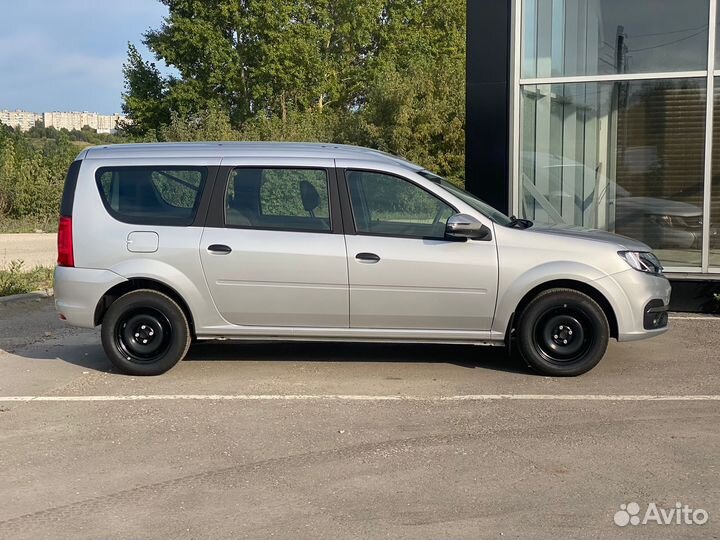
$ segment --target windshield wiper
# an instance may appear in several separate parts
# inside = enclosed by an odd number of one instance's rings
[[[510,216],[510,222],[507,227],[525,229],[529,228],[533,226],[533,222],[530,220],[519,218],[515,216]]]

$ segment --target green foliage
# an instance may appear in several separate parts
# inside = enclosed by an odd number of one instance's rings
[[[433,222],[438,212],[443,212],[446,205],[423,190],[417,189],[406,182],[400,181],[391,176],[366,172],[351,172],[348,176],[352,192],[361,193],[366,201],[370,219],[384,221],[398,219],[409,221]]]
[[[124,109],[132,121],[127,131],[136,136],[156,136],[161,140],[299,140],[360,144],[403,155],[461,184],[464,176],[464,120],[465,2],[460,0],[282,0],[256,0],[248,3],[235,0],[160,0],[169,7],[169,15],[162,26],[145,34],[145,43],[158,59],[175,68],[180,76],[163,77],[155,65],[142,59],[134,46],[130,45],[125,70]]]
[[[88,129],[80,131],[59,130],[37,126],[25,133],[0,124],[0,231],[5,232],[15,231],[56,230],[60,200],[65,177],[69,166],[83,147],[89,144],[107,144],[113,142],[125,142],[127,137],[104,134],[98,134]]]
[[[129,43],[127,61],[123,68],[126,90],[123,94],[123,112],[129,115],[133,121],[119,126],[131,136],[144,137],[159,129],[161,125],[168,122],[170,118],[169,111],[162,101],[168,82],[161,75],[155,64],[144,61],[135,47]]]
[[[0,215],[13,218],[29,218],[41,220],[51,216],[57,216],[64,178],[69,165],[78,153],[78,147],[72,144],[66,134],[60,133],[57,139],[44,140],[38,147],[27,137],[11,129],[1,129],[0,134]]]
[[[171,111],[169,124],[159,126],[160,139],[169,142],[192,141],[228,141],[239,140],[239,134],[232,128],[228,115],[216,106],[212,106],[197,113],[182,115],[176,111]]]
[[[40,267],[30,270],[25,270],[23,261],[19,260],[15,260],[10,262],[7,269],[0,269],[0,296],[5,296],[26,293],[42,289],[48,289],[52,287],[53,281],[53,268]]]
[[[169,7],[169,16],[161,27],[146,33],[146,43],[157,58],[177,69],[178,76],[164,76],[153,62],[145,61],[131,43],[123,70],[125,85],[123,109],[130,118],[120,135],[101,135],[86,129],[73,132],[35,126],[26,134],[0,125],[0,225],[23,230],[27,224],[55,223],[66,169],[80,150],[88,144],[140,141],[270,140],[335,142],[368,146],[403,156],[462,185],[464,176],[464,110],[465,2],[460,0],[258,0],[252,2],[232,0],[161,0]],[[190,191],[163,185],[169,198],[183,205]]]
[[[151,181],[162,199],[167,203],[178,208],[190,209],[194,207],[200,194],[200,188],[203,175],[200,171],[194,170],[174,170],[170,171],[154,171],[151,176]]]
[[[314,211],[315,217],[324,218],[329,218],[329,210],[327,177],[325,171],[307,170],[303,171],[293,170],[265,170],[260,189],[260,201],[262,206],[261,210],[263,215],[288,216],[304,217],[309,215],[303,205],[300,187],[300,181],[307,181],[314,187],[320,198],[319,206]]]
[[[54,127],[43,127],[39,122],[23,134],[29,138],[37,141],[65,139],[71,141],[79,143],[86,143],[94,145],[99,145],[126,142],[130,140],[122,134],[109,134],[99,133],[87,126],[80,130],[68,130],[64,128],[59,130]]]

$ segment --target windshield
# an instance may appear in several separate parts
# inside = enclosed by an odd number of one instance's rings
[[[472,194],[458,187],[441,177],[427,170],[418,171],[418,174],[435,183],[473,208],[502,226],[508,226],[513,222],[510,218],[486,203]]]

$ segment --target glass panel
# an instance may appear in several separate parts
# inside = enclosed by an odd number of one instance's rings
[[[434,238],[444,238],[447,220],[454,212],[452,208],[433,195],[409,181],[385,174],[360,171],[350,171],[346,174],[356,228],[359,233],[364,233],[403,237]]]
[[[720,10],[718,10],[716,14],[716,24],[715,33],[716,37],[715,46],[715,64],[714,69],[720,69]]]
[[[191,209],[193,208],[200,194],[200,184],[203,176],[197,171],[189,171],[177,170],[169,173],[164,171],[154,171],[151,176],[151,181],[160,198],[166,203],[176,208]]]
[[[562,76],[707,70],[709,0],[524,0],[523,8],[522,78]]]
[[[163,167],[129,167],[109,167],[99,169],[96,175],[97,184],[104,204],[109,213],[119,220],[127,223],[155,225],[175,225],[182,226],[189,225],[193,222],[202,193],[207,170],[203,168]]]
[[[331,227],[329,213],[328,180],[326,170],[294,169],[273,169],[239,168],[231,174],[226,192],[225,221],[229,226],[250,228],[307,231],[330,231]]]
[[[699,267],[701,263],[705,103],[706,79],[679,79],[525,86],[522,90],[521,176],[522,180],[521,214],[534,221],[604,229],[641,240],[654,248],[666,266]]]
[[[710,252],[709,261],[710,266],[716,268],[720,268],[720,77],[715,77],[714,104],[713,133],[712,179],[711,210]]]

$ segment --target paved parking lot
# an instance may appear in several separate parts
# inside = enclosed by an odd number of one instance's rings
[[[50,299],[0,304],[0,397],[0,538],[499,538],[718,538],[720,532],[720,319],[674,319],[672,331],[657,340],[612,346],[597,369],[578,379],[559,379],[534,375],[496,350],[468,347],[309,344],[194,345],[189,359],[165,376],[141,379],[114,374],[100,347],[98,332],[69,329],[56,320]],[[614,525],[614,514],[631,501],[639,504],[641,518],[651,502],[668,512],[677,503],[708,512],[705,525]]]

